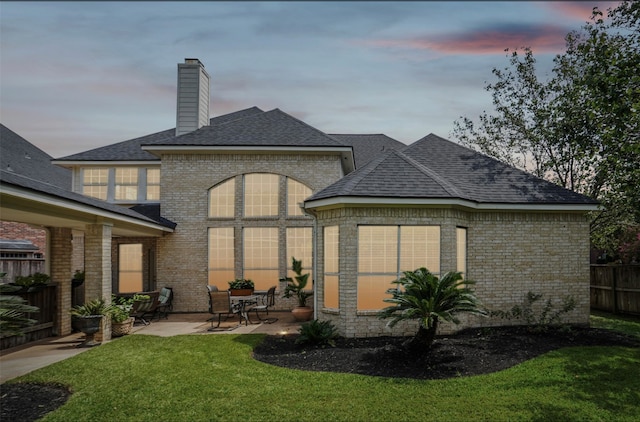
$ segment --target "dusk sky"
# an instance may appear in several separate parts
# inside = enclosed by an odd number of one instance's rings
[[[0,122],[56,158],[175,127],[177,64],[198,57],[211,77],[211,117],[255,106],[267,111],[277,107],[326,133],[383,133],[408,145],[430,133],[449,138],[455,121],[464,116],[476,119],[483,110],[492,111],[491,96],[483,87],[494,79],[490,69],[509,65],[504,49],[531,46],[543,77],[551,69],[553,56],[565,51],[564,35],[586,23],[595,5],[603,11],[619,3],[600,1],[558,2],[329,2],[0,2]]]

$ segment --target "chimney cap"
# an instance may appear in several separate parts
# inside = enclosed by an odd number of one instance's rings
[[[205,66],[203,64],[199,59],[195,58],[185,58],[185,64],[198,64],[203,67]]]

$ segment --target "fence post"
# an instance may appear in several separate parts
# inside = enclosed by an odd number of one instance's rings
[[[612,310],[614,314],[618,313],[617,288],[617,267],[611,267],[612,273],[612,293],[613,295],[612,300],[613,306],[613,310]]]

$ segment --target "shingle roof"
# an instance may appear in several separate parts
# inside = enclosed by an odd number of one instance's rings
[[[148,217],[131,209],[90,197],[34,179],[18,174],[0,169],[0,181],[4,184],[17,186],[21,188],[29,190],[50,196],[55,199],[60,198],[86,205],[143,221],[156,223],[170,228],[174,228],[175,224],[166,219],[158,220]]]
[[[376,197],[399,198],[460,199],[481,203],[524,204],[596,204],[597,202],[585,196],[566,189],[440,137],[431,134],[399,151],[392,151],[376,159],[307,199],[307,202],[335,197]]]
[[[29,142],[5,126],[0,123],[0,169],[20,174],[33,179],[42,181],[51,185],[71,190],[72,176],[69,170],[51,164],[52,157]]]
[[[192,132],[174,138],[161,140],[157,142],[153,142],[152,147],[163,146],[227,146],[258,147],[279,146],[306,147],[325,147],[329,146],[344,147],[344,144],[322,132],[278,109],[274,109],[268,112],[256,113],[246,117],[211,126],[206,126]]]
[[[406,147],[407,145],[383,134],[330,134],[330,136],[338,140],[346,145],[352,146],[354,150],[354,157],[356,168],[360,168],[373,159],[391,150],[398,150]]]
[[[102,147],[64,157],[58,158],[57,161],[161,161],[157,156],[141,149],[141,145],[149,145],[173,139],[176,139],[175,134],[175,128],[174,128]],[[210,125],[218,125],[223,124],[252,115],[263,113],[263,111],[256,107],[246,109],[220,116],[215,117],[210,119]]]

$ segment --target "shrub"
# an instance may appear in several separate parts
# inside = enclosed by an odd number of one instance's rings
[[[542,299],[543,295],[530,292],[528,292],[522,305],[515,305],[508,311],[492,311],[489,315],[499,317],[503,319],[524,319],[530,331],[537,332],[546,332],[552,326],[559,325],[561,316],[573,310],[576,305],[575,299],[571,296],[567,296],[562,299],[562,303],[559,309],[553,310],[554,306],[550,298],[545,303],[540,310],[539,315],[534,311],[535,303]]]
[[[335,343],[334,339],[338,336],[337,330],[331,321],[323,321],[314,320],[302,324],[299,331],[300,335],[296,340],[296,344],[319,345],[329,345],[335,348]]]
[[[20,286],[14,286],[6,284],[0,284],[0,336],[24,335],[23,329],[28,326],[36,323],[38,321],[26,317],[27,313],[39,312],[39,308],[27,304],[27,301],[18,296],[12,295],[15,291],[20,290]]]
[[[460,272],[447,272],[440,278],[429,272],[425,267],[412,271],[404,271],[404,276],[392,282],[396,287],[388,289],[387,293],[393,296],[383,301],[395,304],[380,311],[378,315],[380,319],[391,318],[388,327],[393,327],[400,321],[417,319],[419,323],[418,331],[413,338],[407,345],[414,351],[429,350],[435,338],[439,321],[442,320],[459,324],[458,313],[469,313],[482,316],[486,315],[472,291],[468,286],[475,282],[463,279]]]

